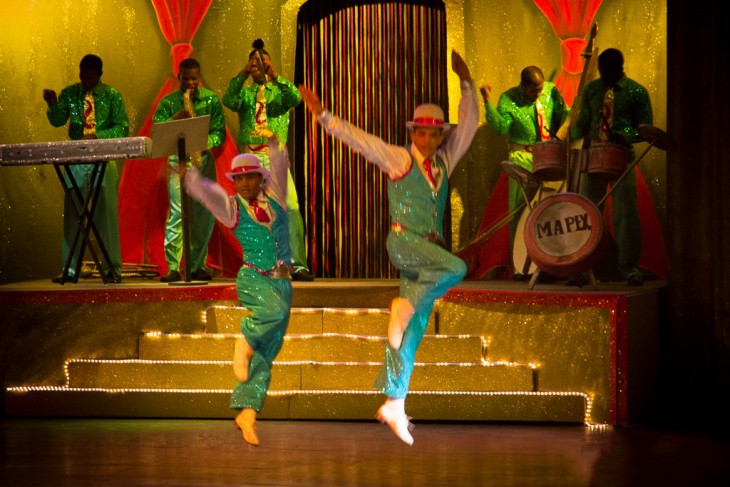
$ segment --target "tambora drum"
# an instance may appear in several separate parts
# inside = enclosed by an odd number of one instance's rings
[[[597,251],[603,235],[603,224],[600,211],[590,200],[576,193],[557,193],[540,201],[529,214],[524,229],[524,237],[527,253],[539,269],[559,277],[572,277],[591,268],[598,256]]]
[[[565,179],[567,168],[567,153],[565,143],[559,140],[552,139],[536,143],[532,146],[533,160],[533,174],[538,180],[545,181],[556,181]]]
[[[627,148],[621,145],[608,142],[592,142],[589,151],[587,174],[611,181],[617,180],[626,169],[628,160],[628,152]]]

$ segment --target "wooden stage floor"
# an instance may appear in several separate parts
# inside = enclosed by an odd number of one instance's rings
[[[260,447],[252,447],[243,442],[229,420],[31,419],[0,419],[0,484],[4,486],[241,486],[504,486],[728,486],[727,460],[730,456],[730,442],[726,439],[689,432],[641,428],[609,428],[594,431],[583,426],[523,425],[468,423],[418,423],[414,431],[415,443],[410,447],[398,441],[385,426],[371,422],[259,421]]]

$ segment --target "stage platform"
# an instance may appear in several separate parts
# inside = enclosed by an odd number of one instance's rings
[[[537,284],[532,290],[522,281],[464,281],[437,302],[417,358],[406,409],[416,419],[513,422],[581,423],[599,425],[627,425],[641,422],[653,413],[657,385],[658,335],[665,282],[647,282],[640,288],[605,282],[580,288],[561,284]],[[120,284],[105,284],[94,278],[61,285],[45,280],[0,286],[2,367],[5,415],[10,417],[231,418],[228,400],[234,382],[231,367],[233,344],[244,309],[237,306],[234,280],[216,279],[205,285],[168,285],[144,278],[127,278]],[[319,279],[309,283],[295,282],[292,316],[284,347],[275,363],[271,387],[261,419],[351,420],[371,419],[383,398],[372,386],[383,359],[390,300],[398,294],[398,280],[351,280]]]

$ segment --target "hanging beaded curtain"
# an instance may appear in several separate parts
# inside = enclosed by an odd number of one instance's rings
[[[323,105],[333,113],[392,144],[401,145],[408,143],[406,124],[418,104],[427,102],[438,103],[448,114],[446,37],[445,8],[442,1],[378,2],[332,0],[328,1],[308,1],[299,10],[295,82],[307,85],[322,98]],[[317,276],[339,278],[388,278],[397,273],[388,260],[385,243],[390,224],[388,209],[386,176],[376,167],[341,143],[328,136],[301,104],[295,111],[295,146],[294,169],[306,227],[311,269]]]

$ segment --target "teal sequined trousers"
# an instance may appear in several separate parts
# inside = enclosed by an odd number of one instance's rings
[[[437,191],[431,188],[414,161],[412,168],[402,179],[388,182],[389,205],[391,220],[401,225],[403,229],[390,231],[386,243],[389,258],[400,274],[400,297],[407,299],[414,309],[414,313],[405,331],[400,349],[396,350],[386,343],[384,364],[374,386],[392,398],[402,399],[406,397],[414,366],[416,353],[425,332],[434,303],[453,286],[462,280],[466,273],[466,266],[463,261],[442,247],[426,239],[425,235],[442,238],[443,216],[448,194],[448,179],[444,178]],[[434,157],[434,161],[446,175],[445,165],[438,157]]]
[[[251,408],[259,412],[263,406],[270,383],[273,361],[281,349],[288,325],[292,298],[292,288],[290,279],[272,279],[261,274],[258,270],[266,271],[275,267],[282,262],[286,264],[291,261],[287,216],[286,211],[269,198],[270,204],[276,215],[270,227],[257,223],[245,209],[241,197],[237,196],[239,208],[239,222],[233,230],[244,251],[244,264],[237,274],[236,287],[239,303],[252,313],[241,320],[241,333],[254,351],[250,364],[248,381],[244,383],[238,381],[231,395],[230,407],[237,410]]]
[[[281,349],[288,325],[292,296],[291,282],[286,279],[270,279],[258,273],[255,269],[243,267],[238,271],[236,285],[239,303],[252,312],[241,320],[241,332],[254,351],[250,364],[249,379],[246,383],[238,382],[231,395],[230,408],[235,409],[251,408],[258,411],[262,409],[271,379],[271,369],[275,358]]]
[[[374,386],[382,391],[390,398],[405,399],[414,367],[416,353],[424,335],[435,301],[464,278],[467,268],[462,260],[441,247],[425,240],[416,234],[408,231],[390,232],[386,242],[388,253],[391,261],[400,272],[400,296],[408,300],[413,306],[415,311],[405,331],[400,349],[396,350],[386,343],[384,364]]]

